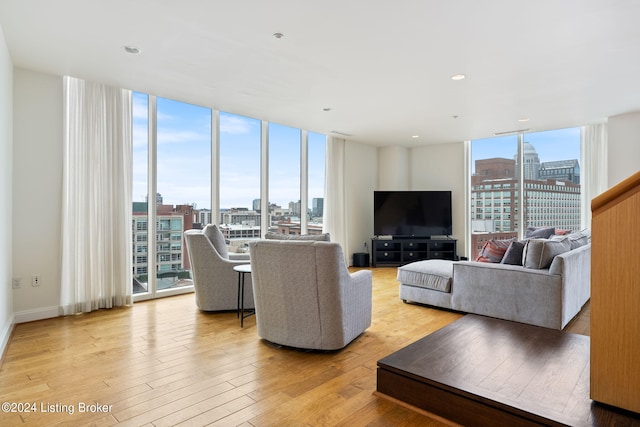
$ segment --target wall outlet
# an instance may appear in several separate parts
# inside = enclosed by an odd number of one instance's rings
[[[13,278],[12,285],[13,289],[17,289],[21,288],[22,280],[21,278]]]
[[[31,285],[35,287],[40,286],[40,276],[36,275],[33,275],[32,278]]]

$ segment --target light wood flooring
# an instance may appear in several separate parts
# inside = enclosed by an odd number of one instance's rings
[[[235,313],[206,314],[198,311],[192,294],[138,303],[132,307],[101,311],[16,325],[0,370],[0,402],[27,403],[32,412],[0,412],[0,425],[97,425],[166,426],[171,425],[276,426],[441,426],[445,424],[375,395],[377,361],[459,318],[461,314],[403,303],[399,299],[395,268],[374,268],[373,318],[371,327],[346,348],[337,352],[309,352],[276,347],[258,339],[254,316],[246,319],[242,329]],[[588,306],[568,328],[572,332],[588,334]],[[87,412],[90,408],[107,412]]]

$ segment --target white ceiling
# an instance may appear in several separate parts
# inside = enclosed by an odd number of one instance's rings
[[[640,110],[640,0],[627,0],[243,0],[229,1],[213,0],[0,0],[0,22],[14,66],[59,75],[69,75],[323,133],[337,131],[353,135],[349,139],[377,145],[419,145],[489,137],[494,133],[526,128],[545,130],[589,124],[617,114]],[[123,52],[123,45],[135,45],[143,51],[136,56]],[[468,78],[453,82],[451,75],[464,72]],[[280,40],[272,36],[277,32],[285,34]]]

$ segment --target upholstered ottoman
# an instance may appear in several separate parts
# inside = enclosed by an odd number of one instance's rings
[[[404,302],[414,302],[446,308],[451,308],[451,292],[453,272],[453,261],[449,260],[440,260],[434,259],[430,260],[418,261],[399,267],[397,273],[397,279],[400,283],[400,287],[399,291],[400,297]]]

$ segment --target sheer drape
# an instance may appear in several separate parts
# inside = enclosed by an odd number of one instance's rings
[[[608,188],[607,151],[607,123],[603,123],[581,127],[582,179],[582,201],[583,205],[582,214],[582,222],[584,227],[590,228],[591,224],[591,200]]]
[[[65,76],[64,159],[62,213],[62,264],[60,313],[65,315],[124,305],[132,304],[131,237],[131,181],[132,177],[131,92]]]
[[[344,249],[347,242],[346,222],[347,224],[345,197],[345,140],[327,136],[326,153],[325,194],[324,206],[323,231],[331,234],[331,240],[340,243]]]

